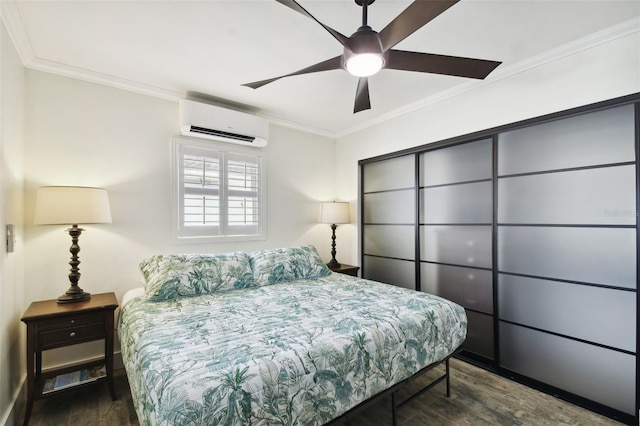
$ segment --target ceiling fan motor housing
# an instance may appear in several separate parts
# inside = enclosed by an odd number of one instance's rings
[[[372,54],[379,56],[383,61],[383,67],[387,56],[383,48],[379,34],[370,27],[368,26],[361,26],[349,39],[348,47],[345,47],[344,52],[344,57],[343,61],[345,65],[353,55]]]

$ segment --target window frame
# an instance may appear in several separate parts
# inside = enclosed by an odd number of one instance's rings
[[[250,241],[266,240],[266,153],[259,148],[246,147],[233,144],[181,136],[174,136],[172,140],[171,156],[172,170],[172,232],[173,242],[196,243]],[[185,191],[183,169],[185,156],[192,153],[211,154],[211,158],[218,157],[218,189],[203,188],[203,192],[219,196],[219,224],[215,226],[187,226],[184,219],[185,195],[190,191]],[[249,190],[250,193],[257,193],[257,225],[230,225],[228,207],[229,199],[239,193],[229,187],[229,176],[228,165],[230,161],[244,158],[255,160],[258,168],[256,175],[258,180],[255,192]]]

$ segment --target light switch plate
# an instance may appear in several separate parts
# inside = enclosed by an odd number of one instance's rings
[[[10,253],[14,251],[15,238],[14,229],[14,225],[12,224],[7,224],[6,227],[6,247],[7,253]]]

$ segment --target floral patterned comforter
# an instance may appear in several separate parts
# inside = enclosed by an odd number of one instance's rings
[[[445,358],[461,345],[466,336],[467,319],[463,308],[454,303],[432,295],[334,273],[326,277],[153,303],[143,297],[135,298],[122,307],[118,325],[123,357],[138,417],[142,425],[319,425],[339,416],[368,398],[409,377],[425,366]]]

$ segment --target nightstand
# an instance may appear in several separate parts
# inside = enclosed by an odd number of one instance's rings
[[[334,267],[330,266],[327,263],[327,265],[333,272],[340,273],[356,277],[358,276],[358,273],[359,267],[357,266],[342,264],[338,267]]]
[[[80,302],[61,304],[54,300],[32,302],[21,319],[27,326],[27,401],[24,424],[28,424],[34,401],[70,389],[107,381],[112,399],[116,399],[113,377],[114,312],[119,304],[114,293],[93,294],[91,299]],[[100,359],[49,370],[42,372],[42,351],[103,339],[105,343],[104,357]],[[104,374],[97,377],[90,375],[86,376],[87,371],[92,372],[104,364]],[[75,382],[70,387],[65,381]],[[81,372],[75,375],[68,374],[76,371]]]

